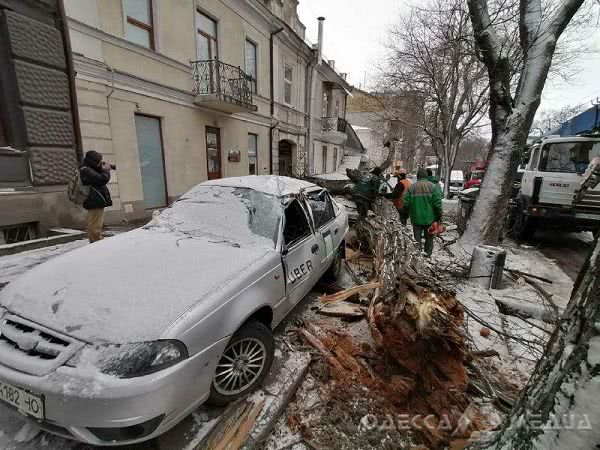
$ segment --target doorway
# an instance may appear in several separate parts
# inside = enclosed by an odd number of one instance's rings
[[[293,176],[294,170],[292,160],[293,162],[293,149],[294,145],[291,141],[285,140],[280,140],[278,148],[278,162],[279,166],[278,173],[279,175],[288,176]]]
[[[220,128],[206,127],[206,140],[207,162],[207,171],[209,180],[218,179],[222,178],[222,166],[221,153],[220,132]]]
[[[161,129],[161,122],[159,118],[137,114],[135,114],[135,122],[139,161],[142,179],[143,192],[145,208],[150,209],[158,208],[167,206],[167,191],[166,187],[164,158]]]

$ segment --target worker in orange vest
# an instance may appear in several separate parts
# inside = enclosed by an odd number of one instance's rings
[[[405,168],[400,168],[396,174],[397,180],[397,184],[395,190],[399,194],[394,200],[394,204],[398,211],[402,225],[406,226],[409,215],[409,212],[404,210],[404,196],[408,190],[409,186],[411,185],[411,181],[407,177],[407,172]]]

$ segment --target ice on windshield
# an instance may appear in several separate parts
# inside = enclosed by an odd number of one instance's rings
[[[279,198],[251,189],[208,185],[197,187],[185,194],[169,208],[165,210],[144,227],[149,230],[180,233],[191,238],[205,236],[216,242],[222,240],[233,245],[253,245],[273,248],[276,244],[279,225],[283,212],[283,208]]]
[[[544,148],[544,152],[547,156],[547,159],[545,171],[550,172],[577,173],[584,173],[593,157],[600,156],[600,143],[588,142],[567,142],[565,143],[553,143],[547,144]]]

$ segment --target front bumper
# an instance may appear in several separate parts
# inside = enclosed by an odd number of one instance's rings
[[[600,229],[600,211],[592,211],[562,208],[553,206],[537,205],[527,207],[527,215],[532,219],[541,224],[549,228],[553,228],[570,231],[594,231]]]
[[[61,367],[51,374],[41,377],[25,374],[0,364],[0,380],[17,386],[44,397],[45,418],[42,422],[32,418],[41,428],[58,435],[95,445],[131,444],[156,437],[174,426],[207,398],[217,363],[227,343],[226,337],[206,349],[171,367],[150,375],[128,379],[122,379],[98,373],[95,369]]]

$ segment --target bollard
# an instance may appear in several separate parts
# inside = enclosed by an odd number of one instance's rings
[[[498,289],[501,285],[504,267],[506,259],[506,251],[501,248],[493,246],[483,245],[474,248],[471,261],[469,277],[473,282],[486,289]]]

